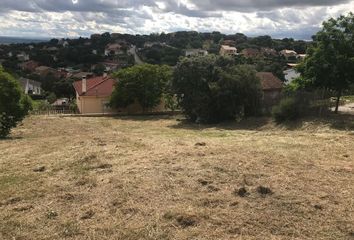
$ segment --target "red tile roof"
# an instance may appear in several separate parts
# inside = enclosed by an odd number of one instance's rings
[[[260,78],[263,90],[279,90],[283,88],[283,82],[271,72],[258,72],[257,75]]]
[[[101,77],[96,77],[87,79],[87,89],[86,93],[82,93],[82,80],[74,82],[73,85],[75,89],[79,96],[109,96],[112,94],[116,81],[110,77],[106,77],[100,76]]]

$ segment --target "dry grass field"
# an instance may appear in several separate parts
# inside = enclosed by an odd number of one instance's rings
[[[328,122],[309,122],[287,127],[274,126],[268,119],[251,120],[242,123],[207,126],[192,125],[171,117],[71,118],[33,116],[26,119],[23,124],[14,130],[10,138],[0,141],[0,239],[120,239],[124,240],[149,239],[354,239],[354,119],[337,120],[335,124]]]

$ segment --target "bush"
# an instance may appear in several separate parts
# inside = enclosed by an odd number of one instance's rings
[[[291,97],[288,97],[280,101],[279,105],[273,107],[272,111],[272,115],[275,120],[277,123],[281,123],[287,121],[292,121],[298,119],[300,116],[300,107],[298,103],[295,98]]]
[[[20,87],[18,82],[9,74],[3,71],[0,65],[0,138],[6,137],[10,132],[11,128],[16,127],[18,123],[25,117],[32,108],[32,100],[27,96],[23,94]]]

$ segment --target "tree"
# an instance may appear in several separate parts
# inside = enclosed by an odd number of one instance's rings
[[[349,88],[350,84],[354,82],[354,18],[354,14],[351,13],[346,16],[341,16],[336,19],[331,19],[323,23],[323,29],[314,36],[314,44],[308,51],[308,57],[300,64],[299,69],[306,83],[310,82],[312,86],[334,91],[336,92],[336,107],[335,112],[338,113],[339,102],[344,90]]]
[[[9,74],[4,71],[0,65],[0,138],[6,137],[10,132],[11,128],[16,127],[18,123],[23,119],[31,108],[31,99],[27,96],[23,94],[17,81]]]
[[[254,115],[259,107],[260,100],[262,95],[260,81],[256,76],[256,72],[252,67],[245,65],[235,66],[233,60],[228,58],[220,57],[213,55],[202,57],[186,58],[179,62],[175,70],[172,85],[174,91],[178,98],[179,102],[185,113],[192,121],[213,123],[228,120],[233,120],[238,117]]]
[[[171,71],[170,67],[166,66],[162,66],[146,64],[141,65],[137,65],[129,68],[123,69],[114,74],[114,77],[118,78],[119,80],[112,94],[111,99],[111,105],[117,108],[126,107],[132,104],[136,101],[140,104],[143,109],[143,113],[147,110],[157,106],[160,102],[168,82],[171,77]]]
[[[94,69],[93,71],[97,76],[101,76],[104,72],[106,69],[106,67],[102,64],[97,64]]]

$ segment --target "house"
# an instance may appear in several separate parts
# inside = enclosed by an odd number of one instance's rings
[[[20,64],[21,69],[24,70],[31,71],[31,72],[35,71],[35,70],[39,65],[39,63],[32,60],[30,61],[28,61]]]
[[[220,51],[220,55],[223,56],[233,56],[237,55],[237,49],[234,47],[233,47],[226,45],[222,45]]]
[[[74,82],[73,86],[76,92],[76,100],[79,111],[82,114],[93,114],[116,113],[125,113],[130,114],[143,113],[143,109],[140,104],[136,101],[130,105],[125,108],[115,109],[111,109],[108,105],[112,93],[116,85],[117,81],[110,77],[105,74],[102,76],[89,78],[83,77],[83,79],[79,81]],[[164,103],[163,98],[158,106],[151,110],[151,112],[162,112],[166,111],[165,103]]]
[[[298,54],[297,57],[299,60],[303,61],[307,56],[307,54]]]
[[[161,45],[161,43],[159,42],[145,42],[144,44],[144,48],[150,48],[154,46],[155,45]]]
[[[298,64],[289,64],[291,63],[287,64],[288,65],[287,69],[283,72],[286,80],[286,84],[290,84],[292,81],[301,76],[301,74],[297,72],[295,68]]]
[[[109,108],[108,104],[116,82],[114,79],[106,75],[90,78],[83,77],[82,80],[74,82],[73,85],[76,92],[76,100],[79,111],[82,114],[91,114],[95,113],[99,114],[106,113],[113,113],[112,109]]]
[[[122,49],[122,45],[117,43],[113,43],[115,44],[109,44],[106,46],[104,55],[106,56],[113,55],[118,55],[124,53]]]
[[[29,61],[30,58],[28,54],[24,52],[22,52],[16,55],[16,56],[18,60],[22,62]]]
[[[35,73],[43,77],[48,75],[50,73],[54,73],[55,71],[56,70],[47,66],[40,66],[35,68]]]
[[[222,44],[223,45],[234,47],[236,46],[236,41],[232,40],[224,40]]]
[[[288,60],[289,58],[293,58],[296,59],[298,54],[293,50],[283,49],[285,50],[280,51],[280,55],[284,57]]]
[[[42,77],[47,77],[49,73],[50,74],[53,76],[53,77],[58,79],[66,76],[68,74],[63,72],[62,72],[47,66],[40,66],[36,68],[35,69],[35,73],[41,76]]]
[[[57,52],[59,49],[56,47],[48,47],[47,49],[46,47],[46,51],[51,52]]]
[[[201,49],[187,49],[185,52],[185,56],[188,57],[200,56],[204,56],[208,55],[208,51]]]
[[[47,66],[38,66],[40,67],[36,67],[35,70],[36,74],[41,75],[39,76],[44,76],[48,74],[51,70],[55,70]]]
[[[241,51],[241,55],[242,55],[247,58],[256,58],[261,56],[261,52],[258,49],[254,48],[247,48]]]
[[[99,63],[105,66],[106,70],[106,71],[111,72],[112,72],[119,69],[120,65],[120,63],[115,61],[106,61],[101,63]]]
[[[57,107],[61,107],[65,106],[63,107],[69,106],[70,102],[68,98],[61,98],[59,99],[58,99],[53,103],[50,105]]]
[[[19,82],[25,94],[41,95],[42,94],[41,83],[38,82],[30,79],[20,77]]]
[[[265,56],[274,56],[272,57],[278,56],[278,52],[274,49],[270,48],[261,48],[261,53]]]
[[[283,88],[283,82],[271,72],[258,72],[257,75],[261,82],[263,93],[263,101],[265,108],[270,107],[278,103],[280,99],[282,90]]]
[[[79,72],[74,74],[73,73],[72,78],[77,79],[82,79],[84,77],[89,77],[93,76],[93,73],[89,72]]]

